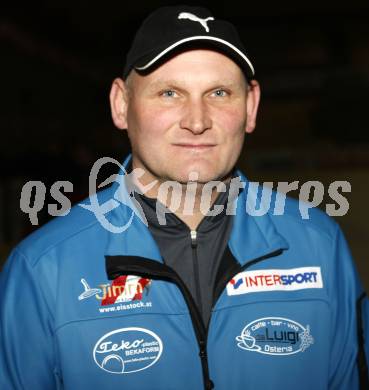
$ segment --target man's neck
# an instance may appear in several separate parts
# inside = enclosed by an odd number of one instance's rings
[[[146,194],[146,196],[156,199],[180,219],[192,230],[196,230],[198,226],[213,205],[219,194],[215,189],[208,191],[204,190],[204,184],[200,184],[195,182],[189,182],[191,183],[181,184],[174,188],[172,187],[170,191],[162,191],[162,189]]]
[[[213,190],[210,194],[204,195],[202,191],[204,185],[200,185],[197,183],[188,183],[186,187],[184,184],[180,195],[172,192],[170,198],[165,204],[160,197],[156,198],[162,203],[178,217],[192,230],[196,230],[198,226],[206,215],[209,210],[214,203],[220,192]],[[170,207],[176,203],[172,201],[174,196],[180,196],[181,202],[179,208],[174,207]],[[197,184],[197,191],[191,192],[191,186]],[[205,200],[206,195],[209,198]]]
[[[138,178],[134,178],[134,184],[140,193],[149,198],[156,199],[185,223],[191,230],[195,230],[211,208],[220,193],[216,188],[207,186],[203,183],[193,182],[181,183],[170,181],[163,181],[155,180],[148,181],[148,178],[145,174]],[[225,185],[230,181],[231,175],[221,182]]]

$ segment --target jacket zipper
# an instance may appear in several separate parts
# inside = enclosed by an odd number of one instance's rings
[[[201,314],[201,316],[203,312],[202,297],[201,298],[200,284],[199,265],[197,253],[197,232],[196,230],[192,230],[190,231],[191,241],[192,255],[193,263],[193,267],[195,282],[195,286],[196,300]]]
[[[188,308],[198,344],[199,348],[199,355],[201,363],[204,385],[204,390],[210,390],[215,387],[209,376],[209,372],[206,345],[206,337],[207,333],[200,313],[196,304],[189,290],[177,273],[173,269],[166,265],[153,260],[134,256],[106,256],[106,268],[109,280],[113,280],[119,276],[131,273],[135,275],[152,279],[166,280],[175,283],[180,290],[184,298]]]
[[[126,275],[131,273],[135,275],[152,279],[172,281],[180,289],[187,305],[195,333],[199,348],[199,355],[201,363],[205,390],[210,390],[214,388],[214,384],[209,375],[209,371],[207,355],[207,341],[209,326],[205,327],[202,317],[194,300],[189,290],[177,273],[173,269],[166,265],[157,261],[136,256],[106,256],[106,267],[108,278],[112,280],[122,275]],[[225,288],[227,283],[238,273],[243,271],[252,265],[261,261],[267,258],[276,256],[282,253],[282,248],[266,255],[262,256],[251,261],[242,266],[239,265],[232,268],[222,279],[215,291],[212,308],[213,308],[221,293]]]

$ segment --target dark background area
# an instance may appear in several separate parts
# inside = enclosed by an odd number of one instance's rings
[[[187,2],[187,4],[204,5],[212,10],[215,17],[229,19],[237,26],[256,69],[256,74],[262,89],[262,100],[256,132],[247,138],[240,165],[250,179],[255,181],[318,180],[326,185],[338,179],[351,182],[352,191],[347,196],[351,207],[346,216],[337,218],[346,233],[365,285],[369,289],[368,243],[369,144],[368,108],[369,94],[369,1],[342,2],[330,1],[291,2],[223,2]],[[57,180],[67,180],[73,183],[75,191],[67,196],[75,203],[88,195],[88,176],[95,159],[107,155],[121,161],[129,150],[128,140],[124,133],[115,129],[110,118],[108,97],[111,81],[121,73],[126,53],[136,30],[146,15],[159,6],[177,3],[160,1],[120,2],[75,1],[29,2],[23,5],[3,7],[0,15],[1,75],[1,90],[0,121],[1,131],[0,156],[0,265],[13,245],[34,229],[27,216],[20,210],[19,202],[22,186],[29,180],[42,180],[48,189]],[[45,223],[49,218],[45,208],[39,215],[40,223]],[[45,205],[51,200],[47,195]]]

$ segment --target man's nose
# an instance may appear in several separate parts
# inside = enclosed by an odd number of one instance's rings
[[[205,103],[200,99],[192,99],[187,102],[183,115],[183,116],[180,122],[180,128],[188,130],[195,134],[200,134],[204,132],[212,127],[212,121],[209,115],[208,110]]]

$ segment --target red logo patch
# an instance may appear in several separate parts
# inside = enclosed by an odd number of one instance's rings
[[[128,302],[138,300],[142,300],[144,290],[148,288],[151,282],[150,279],[140,277],[132,275],[123,275],[115,279],[112,283],[106,290],[103,298],[101,304],[102,306],[115,304],[121,302]]]

